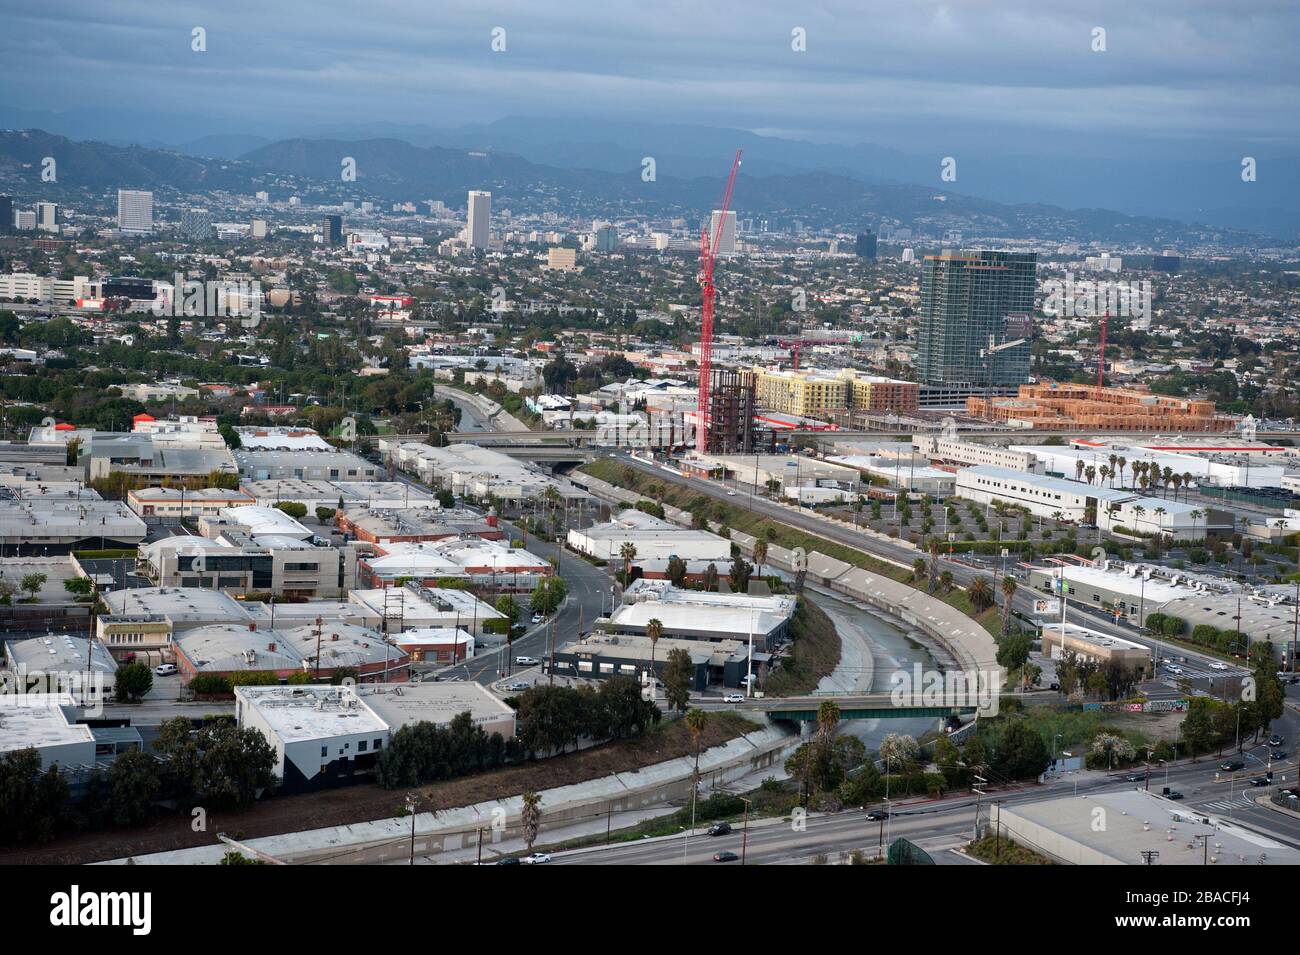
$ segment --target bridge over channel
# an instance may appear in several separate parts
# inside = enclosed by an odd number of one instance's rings
[[[839,721],[915,718],[941,719],[996,710],[996,699],[989,699],[987,709],[976,693],[948,693],[928,694],[919,691],[914,698],[896,699],[891,693],[859,694],[819,694],[795,697],[753,698],[733,706],[736,710],[765,713],[770,719],[791,722],[816,722],[821,703],[832,701],[839,706]]]

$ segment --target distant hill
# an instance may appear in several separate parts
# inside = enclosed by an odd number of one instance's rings
[[[642,181],[639,160],[624,170],[550,167],[504,151],[416,145],[396,138],[354,140],[297,138],[265,143],[235,158],[212,158],[169,150],[75,141],[39,130],[0,131],[0,188],[21,197],[56,194],[59,189],[99,193],[121,187],[200,193],[219,190],[250,193],[273,184],[281,191],[300,187],[315,195],[409,200],[438,199],[460,208],[469,189],[492,190],[496,209],[510,206],[521,212],[557,211],[586,217],[672,214],[700,220],[720,200],[726,165],[703,176],[672,176],[660,168],[655,182]],[[956,230],[969,237],[1036,238],[1046,242],[1101,240],[1119,249],[1137,243],[1186,247],[1210,239],[1247,246],[1263,244],[1255,235],[1188,225],[1169,219],[1130,216],[1108,210],[1067,210],[1044,204],[1009,204],[904,182],[870,182],[829,169],[755,175],[747,164],[738,178],[734,206],[741,217],[774,218],[779,228],[798,218],[809,225],[854,229],[887,217],[926,235]],[[219,136],[190,144],[191,150],[229,151],[239,146],[239,137]],[[41,160],[48,155],[58,159],[58,188],[40,181]],[[340,174],[345,156],[356,160],[357,182],[343,183]]]

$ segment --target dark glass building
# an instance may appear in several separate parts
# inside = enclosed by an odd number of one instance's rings
[[[328,215],[323,218],[322,228],[323,240],[326,245],[338,245],[343,243],[343,220],[341,215]]]
[[[871,229],[867,229],[866,231],[857,235],[855,248],[856,256],[860,258],[871,260],[875,260],[877,256],[877,237]]]
[[[1029,342],[1034,306],[1036,278],[1036,253],[982,250],[928,256],[924,259],[920,301],[921,319],[916,374],[923,384],[976,389],[1015,386],[1029,381]]]

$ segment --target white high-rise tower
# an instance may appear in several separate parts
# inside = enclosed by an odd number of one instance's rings
[[[469,191],[468,196],[468,207],[465,239],[470,247],[486,249],[489,245],[490,233],[491,193],[484,191]]]
[[[736,212],[732,210],[727,211],[724,224],[720,234],[718,228],[722,210],[714,210],[711,217],[710,226],[710,242],[717,236],[717,247],[713,252],[720,257],[730,257],[736,254],[736,229],[737,223]]]
[[[119,229],[124,232],[143,233],[151,233],[153,226],[153,194],[149,191],[142,191],[118,189],[118,209],[117,216]]]

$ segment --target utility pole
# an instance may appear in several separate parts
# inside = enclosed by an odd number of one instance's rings
[[[418,803],[418,795],[414,793],[407,793],[406,807],[411,817],[410,858],[410,865],[414,867],[415,861],[416,810]]]
[[[975,811],[975,817],[973,834],[972,838],[977,841],[979,837],[979,826],[981,806],[981,799],[984,794],[983,786],[987,785],[987,779],[977,775],[973,777],[974,782],[972,787],[977,797]]]
[[[742,833],[742,842],[741,865],[746,865],[747,838],[748,818],[751,804],[751,800],[742,796],[741,798],[745,805]]]

